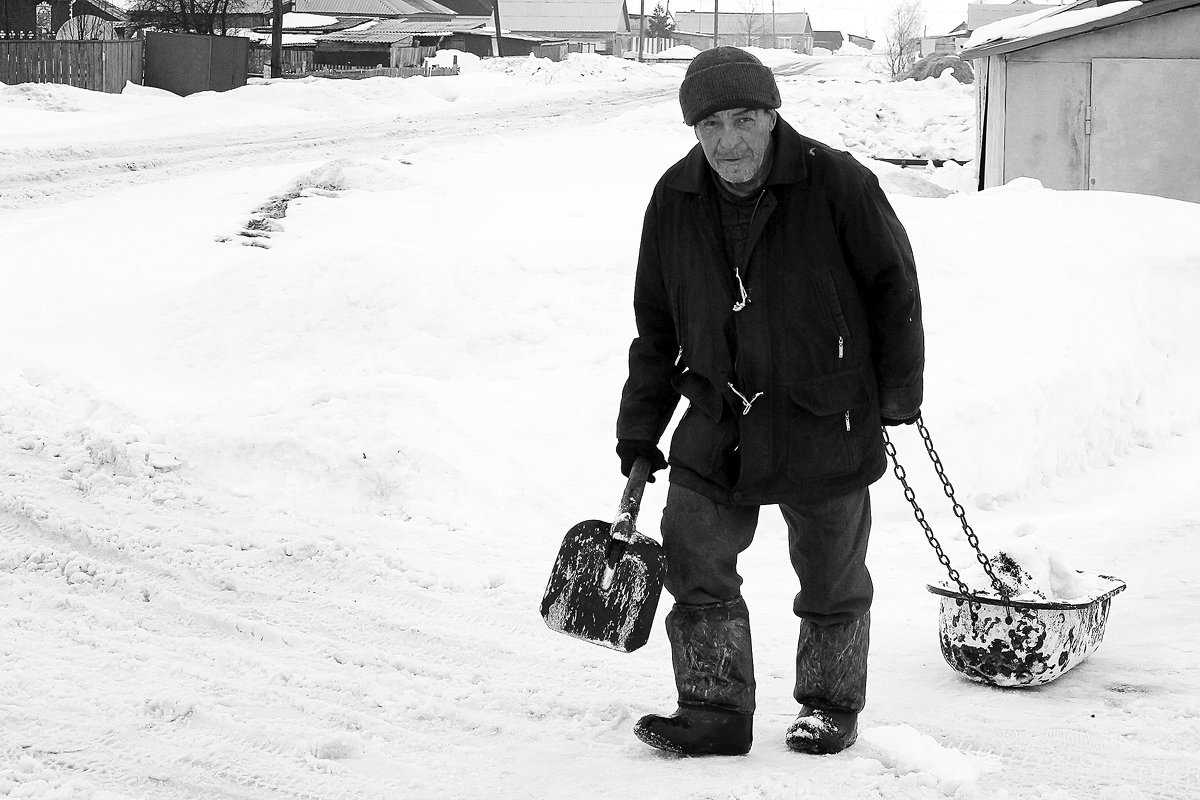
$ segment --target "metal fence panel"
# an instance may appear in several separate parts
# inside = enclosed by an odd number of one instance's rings
[[[222,91],[246,85],[249,54],[249,39],[241,37],[148,32],[146,36],[145,63],[145,85],[184,95],[205,91]]]

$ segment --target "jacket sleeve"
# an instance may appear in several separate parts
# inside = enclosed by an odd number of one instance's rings
[[[680,369],[677,365],[679,349],[671,308],[660,267],[655,201],[651,200],[645,213],[635,281],[633,302],[637,335],[630,345],[628,359],[628,376],[622,393],[616,431],[618,439],[639,439],[657,443],[668,425],[681,396],[669,382]]]
[[[872,335],[872,357],[879,389],[881,416],[895,419],[910,417],[919,412],[923,398],[924,344],[921,301],[913,252],[906,232],[873,173],[855,162],[853,172],[844,186],[846,190],[835,209],[843,251],[847,256],[848,265],[862,295]]]

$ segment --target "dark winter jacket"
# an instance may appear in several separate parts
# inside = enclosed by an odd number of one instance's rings
[[[715,178],[699,145],[666,172],[657,185],[645,215],[634,293],[638,337],[633,340],[617,426],[617,438],[660,441],[682,394],[690,402],[670,445],[671,480],[725,504],[772,504],[819,499],[866,486],[881,476],[886,466],[879,417],[906,418],[918,412],[922,400],[923,334],[917,276],[908,237],[872,173],[849,155],[802,136],[780,118],[774,130],[774,161],[751,226],[750,238],[737,265],[729,263],[724,252]],[[739,296],[735,267],[748,293],[749,303],[734,311]]]

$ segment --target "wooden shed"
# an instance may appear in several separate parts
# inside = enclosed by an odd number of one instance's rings
[[[1200,202],[1200,160],[1195,147],[1200,120],[1200,0],[1148,0],[1142,3],[1099,4],[1091,0],[1007,29],[999,38],[970,46],[962,55],[975,61],[978,129],[976,161],[981,189],[1001,185],[1019,176],[1036,178],[1049,188],[1126,191]]]

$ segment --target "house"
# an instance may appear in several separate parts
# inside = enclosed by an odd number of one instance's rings
[[[128,13],[122,8],[106,0],[77,0],[72,4],[71,0],[3,0],[3,6],[0,10],[0,38],[12,39],[27,38],[53,38],[61,28],[73,18],[93,18],[95,30],[104,32],[103,38],[113,38],[124,35],[124,23],[128,22]],[[39,26],[39,6],[48,6],[49,18],[42,16],[42,24]]]
[[[804,12],[765,13],[752,11],[719,12],[719,18],[713,12],[685,11],[672,12],[677,26],[674,40],[704,50],[714,45],[714,22],[719,45],[746,46],[787,49],[798,53],[813,54],[814,36],[809,15]]]
[[[631,29],[625,0],[501,0],[499,25],[504,31],[567,40],[571,52],[592,52],[621,56],[618,35],[631,33]]]
[[[875,44],[875,40],[865,36],[851,34],[847,34],[847,37],[850,43],[867,50],[873,50]]]
[[[814,31],[813,36],[814,48],[818,48],[830,51],[835,52],[843,46],[845,39],[841,31]]]
[[[387,20],[316,37],[315,67],[419,67],[425,58],[434,55],[438,49],[451,49],[491,56],[496,32],[487,18],[474,17],[444,22],[413,20]],[[515,33],[504,31],[501,44],[505,55],[533,55],[559,60],[566,54],[566,40]]]
[[[461,17],[492,17],[494,8],[492,0],[439,0],[440,4],[448,8]]]
[[[977,79],[977,165],[980,188],[994,187],[1022,176],[1036,178],[1049,188],[1138,192],[1200,203],[1200,162],[1195,155],[1196,132],[1200,126],[1200,10],[1200,0],[1148,0],[1135,6],[1084,1],[1025,20],[1007,20],[976,31],[961,56],[972,59]]]
[[[291,0],[292,10],[297,13],[317,14],[336,16],[350,16],[392,19],[402,18],[411,20],[440,21],[448,21],[457,16],[456,12],[444,5],[433,0]]]
[[[970,32],[965,21],[950,29],[947,33],[936,35],[927,35],[922,37],[920,56],[925,57],[932,55],[953,55],[959,53],[970,36]]]
[[[1062,4],[1043,4],[1035,3],[1030,0],[1015,0],[1009,3],[968,3],[967,9],[966,29],[971,32],[984,26],[1001,20],[1024,15],[1059,6]]]
[[[301,14],[289,11],[283,14],[281,36],[281,60],[280,67],[284,75],[312,73],[315,65],[315,53],[319,36],[355,29],[373,24],[374,20],[362,17],[338,17],[309,14]],[[262,73],[271,62],[272,25],[268,23],[238,33],[251,39],[249,73],[256,75]]]

